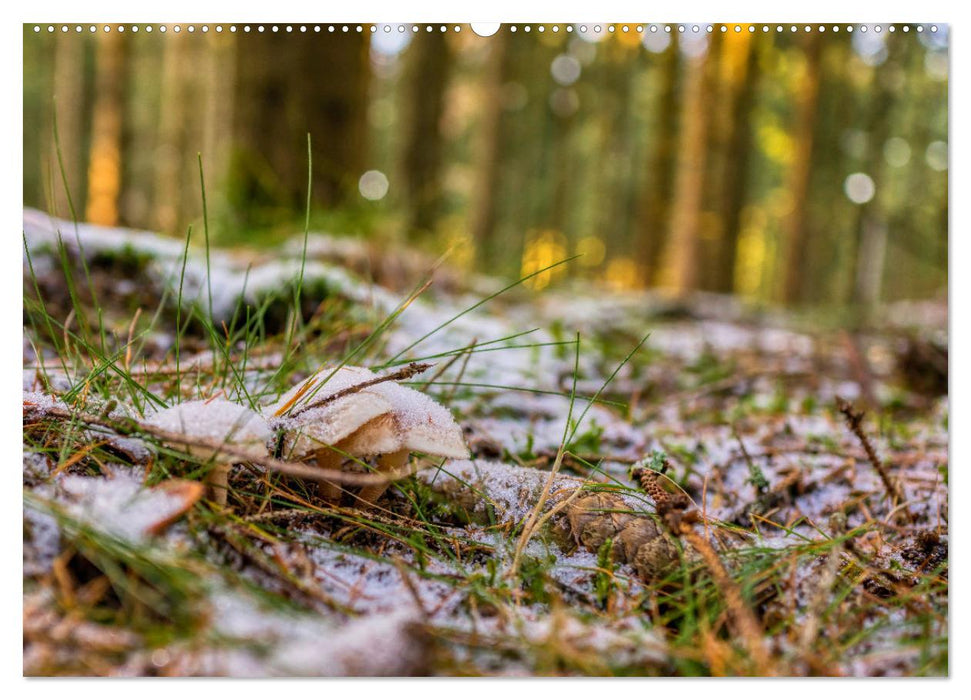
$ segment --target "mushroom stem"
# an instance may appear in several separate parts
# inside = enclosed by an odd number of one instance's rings
[[[406,464],[409,456],[409,450],[405,449],[390,453],[385,454],[378,458],[377,463],[378,471],[386,473],[398,471]],[[358,498],[367,503],[376,503],[377,499],[388,489],[389,483],[365,485],[359,493]]]
[[[330,470],[340,470],[343,459],[343,455],[329,447],[323,447],[315,451],[315,457],[318,467]],[[321,497],[329,501],[339,501],[341,496],[341,487],[336,483],[328,481],[321,481],[319,486]]]
[[[220,506],[225,506],[227,502],[228,490],[228,478],[231,465],[227,463],[216,463],[209,471],[205,478],[209,494],[213,501]]]

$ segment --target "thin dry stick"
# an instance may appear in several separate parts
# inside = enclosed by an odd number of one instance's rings
[[[353,614],[352,610],[326,593],[318,586],[305,581],[293,574],[281,559],[268,557],[259,547],[246,548],[239,540],[249,541],[246,536],[229,527],[214,526],[209,529],[209,534],[217,537],[234,551],[260,570],[287,586],[294,592],[311,601],[317,601],[332,609],[345,614]]]
[[[764,631],[755,616],[745,602],[739,587],[729,574],[709,542],[702,537],[686,522],[681,522],[681,534],[685,539],[701,556],[725,599],[728,608],[731,612],[739,635],[742,639],[751,657],[756,664],[760,675],[775,675],[769,655],[763,643]]]
[[[830,551],[809,605],[799,642],[800,655],[806,660],[810,660],[813,645],[816,641],[822,615],[832,588],[836,580],[843,554],[843,544],[835,541]],[[846,526],[846,518],[842,513],[838,513],[829,520],[834,532],[834,540],[843,534]]]
[[[761,469],[756,465],[748,451],[735,424],[731,424],[731,428],[732,432],[739,446],[748,468],[750,476],[749,482],[755,487],[760,495],[764,494],[767,490],[769,485]]]
[[[324,382],[316,385],[316,379],[324,368],[322,366],[314,375],[305,382],[290,400],[276,411],[275,415],[280,416],[286,413],[309,392],[312,392],[311,397],[341,368],[333,369],[328,375]],[[402,313],[426,290],[431,286],[432,278],[428,277],[419,288],[412,292],[406,300],[400,304],[389,319],[392,320]],[[363,345],[356,350],[349,357],[356,355],[364,347]],[[444,258],[440,258],[437,267]],[[401,352],[392,361],[405,352]],[[420,363],[411,363],[415,365]]]
[[[557,504],[541,517],[537,521],[535,525],[534,530],[541,528],[547,522],[553,517],[567,507],[582,494],[587,492],[587,487],[597,482],[585,481],[578,487],[564,500]]]
[[[460,354],[454,355],[433,374],[421,387],[421,391],[427,391],[430,385],[436,381],[446,371],[463,355]]]
[[[125,348],[125,355],[123,365],[126,372],[130,372],[130,367],[132,356],[132,343],[135,328],[142,312],[142,308],[138,307],[129,326],[127,340]]]
[[[413,362],[403,368],[390,373],[373,378],[341,390],[294,410],[289,417],[294,417],[312,409],[328,404],[377,384],[392,381],[406,380],[427,370],[433,365],[429,363]],[[276,415],[281,415],[295,403],[289,401],[286,406],[277,411]]]
[[[775,670],[767,650],[763,642],[764,632],[756,617],[745,602],[740,589],[729,573],[709,542],[694,530],[693,524],[700,518],[697,510],[686,510],[690,505],[688,498],[682,494],[670,494],[661,487],[657,480],[658,473],[649,469],[635,470],[634,476],[655,502],[657,513],[675,536],[683,537],[701,557],[724,598],[738,635],[744,644],[760,675],[775,675]]]
[[[427,622],[430,616],[424,605],[416,586],[408,574],[403,562],[400,557],[394,557],[392,561],[407,589],[412,597],[421,617],[423,621]]]
[[[550,472],[535,506],[526,522],[514,552],[513,561],[507,574],[510,579],[516,576],[523,551],[537,529],[539,516],[548,499],[551,488],[562,464],[564,452],[561,448],[551,468]]]
[[[873,389],[873,378],[866,359],[861,350],[857,336],[843,329],[840,333],[840,337],[846,352],[850,367],[860,388],[863,400],[866,405],[872,407],[878,406]]]
[[[89,426],[104,428],[123,436],[145,434],[158,438],[162,442],[189,447],[200,447],[212,450],[229,457],[236,463],[248,462],[285,475],[312,481],[334,481],[350,485],[374,485],[388,483],[413,473],[411,469],[375,474],[359,474],[310,466],[302,463],[287,462],[227,444],[219,440],[194,437],[162,430],[130,419],[122,420],[111,420],[90,414],[73,412],[54,407],[38,411],[40,418],[47,417],[69,420],[76,420]]]
[[[904,499],[897,485],[893,482],[885,465],[878,457],[872,444],[862,427],[862,420],[865,414],[863,411],[855,411],[850,403],[841,397],[836,397],[838,409],[845,419],[848,427],[856,436],[862,445],[869,461],[879,475],[891,502],[901,503]]]
[[[464,354],[463,361],[455,381],[449,389],[446,398],[446,402],[451,402],[459,385],[463,379],[470,359],[471,359],[474,349],[477,344],[477,338],[474,337],[468,349]]]
[[[522,554],[536,529],[538,520],[548,498],[553,484],[562,465],[568,442],[573,435],[570,431],[570,427],[576,394],[576,385],[577,367],[579,363],[580,337],[577,332],[573,389],[571,396],[569,410],[563,436],[549,474],[537,501],[525,523],[520,537],[515,548],[513,560],[507,575],[510,579],[514,578],[517,572]]]

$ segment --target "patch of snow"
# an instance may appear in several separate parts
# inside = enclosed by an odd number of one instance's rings
[[[51,515],[25,505],[23,511],[24,523],[23,576],[39,576],[51,571],[54,561],[60,552],[60,531],[56,519]]]
[[[112,479],[74,475],[63,476],[53,485],[38,489],[38,494],[54,496],[67,515],[88,526],[107,534],[132,543],[142,543],[150,537],[148,530],[155,524],[172,516],[184,506],[183,499],[162,490],[143,487],[139,471],[118,471]]]
[[[236,677],[297,676],[388,676],[411,675],[419,670],[424,652],[409,626],[417,620],[413,611],[402,610],[359,618],[339,627],[332,622],[318,616],[290,614],[261,608],[253,599],[226,591],[212,597],[214,630],[235,645],[205,651],[202,656],[200,673]]]
[[[38,391],[23,391],[23,409],[25,414],[35,417],[42,417],[46,415],[53,409],[57,409],[63,411],[67,411],[71,409],[60,399],[52,395]]]
[[[246,407],[221,399],[191,401],[158,411],[145,419],[144,424],[169,432],[180,433],[196,437],[224,441],[228,444],[235,444],[245,446],[256,446],[264,443],[272,438],[272,433],[263,417]]]
[[[55,252],[59,238],[68,250],[78,252],[78,240],[87,258],[98,253],[130,250],[148,257],[148,279],[177,297],[181,286],[181,298],[185,306],[196,305],[208,310],[210,290],[212,295],[212,315],[214,319],[229,318],[240,300],[253,304],[265,293],[277,293],[296,283],[303,267],[303,283],[305,287],[320,283],[356,302],[377,308],[382,313],[389,313],[400,303],[395,295],[355,278],[342,268],[313,260],[302,263],[299,257],[277,259],[255,264],[249,259],[220,250],[211,250],[208,263],[203,254],[190,248],[187,259],[183,262],[186,251],[184,241],[151,232],[100,226],[84,223],[77,224],[48,216],[42,212],[25,208],[23,214],[23,230],[35,269],[40,271],[45,259],[40,253],[45,249]]]
[[[316,577],[323,591],[338,602],[357,612],[369,614],[389,614],[395,611],[408,610],[415,611],[415,599],[409,587],[402,578],[399,570],[392,561],[372,559],[323,547],[316,547],[308,550],[309,556],[316,566]],[[436,616],[447,616],[454,608],[441,605],[454,593],[454,587],[444,582],[411,573],[409,579],[425,610],[434,610]],[[433,575],[455,574],[455,568],[433,558],[427,562],[426,573]],[[405,563],[411,563],[412,556],[409,552],[403,551],[394,554]]]

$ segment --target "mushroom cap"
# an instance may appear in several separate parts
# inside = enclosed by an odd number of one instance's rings
[[[288,447],[297,454],[304,454],[325,445],[334,445],[355,456],[365,457],[406,450],[446,457],[465,458],[469,455],[461,430],[448,410],[423,393],[390,381],[372,385],[329,403],[302,412],[292,418],[282,417],[274,420],[288,432]],[[292,407],[299,408],[379,376],[365,368],[345,366],[337,370],[323,367],[311,381],[316,383],[334,375],[311,396],[314,383]],[[264,415],[271,415],[288,403],[307,383],[302,383],[288,392],[274,404],[264,409]]]
[[[455,421],[450,411],[426,395],[416,390],[391,382],[377,384],[370,388],[390,402],[394,408],[395,427],[400,439],[401,449],[450,458],[466,458],[470,455],[461,429]]]
[[[227,445],[253,451],[261,455],[267,453],[266,442],[271,439],[272,433],[263,417],[246,407],[226,400],[217,399],[190,401],[161,410],[145,419],[144,424],[172,433],[179,433],[189,437],[222,442]],[[214,458],[221,454],[218,450],[196,445],[188,445],[186,450],[197,457]]]
[[[264,413],[272,423],[285,430],[285,450],[301,456],[326,445],[336,445],[353,435],[363,427],[381,417],[391,413],[392,405],[383,397],[367,389],[350,394],[330,403],[303,411],[294,416],[275,416],[276,412],[288,405],[299,392],[303,392],[301,396],[293,405],[289,413],[374,377],[374,373],[362,368],[352,367],[342,367],[315,392],[316,387],[330,376],[333,370],[324,368],[308,381],[303,382],[286,393],[276,402],[264,408]]]

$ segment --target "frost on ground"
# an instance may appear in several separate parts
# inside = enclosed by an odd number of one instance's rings
[[[755,313],[737,300],[704,296],[675,301],[652,295],[610,295],[586,289],[535,294],[518,289],[476,307],[502,283],[447,274],[385,329],[379,326],[421,280],[421,258],[383,266],[357,242],[314,233],[304,262],[302,240],[264,256],[201,250],[155,234],[70,224],[25,210],[25,305],[23,405],[25,673],[33,675],[684,675],[757,673],[735,625],[738,614],[697,550],[671,537],[630,470],[666,456],[665,490],[684,493],[703,518],[698,530],[711,545],[763,631],[762,642],[776,673],[838,675],[947,674],[948,428],[946,305],[908,304],[876,310],[865,332],[824,331],[780,314]],[[282,458],[289,453],[274,429],[301,429],[318,420],[317,439],[345,439],[374,417],[401,413],[403,422],[456,421],[472,454],[469,460],[413,455],[410,476],[395,483],[374,508],[362,508],[351,485],[339,502],[324,499],[317,484],[279,475],[252,461],[232,466],[226,510],[201,495],[212,457],[131,429],[132,424],[229,441],[243,437]],[[290,418],[282,409],[323,368],[346,362],[386,373],[413,359],[435,365],[400,385],[375,384],[339,410],[329,403]],[[87,338],[63,276],[61,242],[81,301],[98,299],[104,333]],[[869,449],[835,407],[837,395],[869,409],[862,426]],[[375,373],[344,370],[303,403],[319,401]],[[337,420],[359,402],[362,414],[338,431]],[[302,273],[305,284],[296,323],[293,292]],[[384,271],[388,286],[363,280],[371,268]],[[883,465],[899,497],[889,494],[877,467]],[[643,348],[621,361],[650,332]]]

